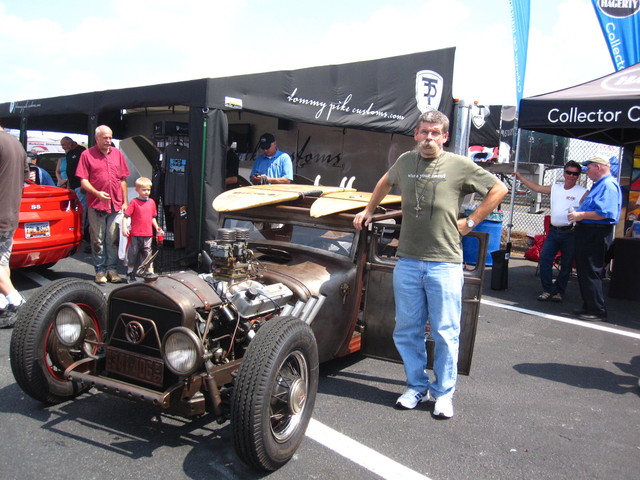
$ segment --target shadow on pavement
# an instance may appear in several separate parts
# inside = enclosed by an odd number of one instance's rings
[[[519,373],[561,383],[579,388],[588,389],[595,389],[616,394],[625,394],[631,392],[638,393],[638,381],[636,376],[632,375],[621,375],[613,374],[605,369],[578,365],[571,365],[559,363],[525,363],[512,366]],[[634,357],[631,362],[631,365],[638,364],[640,357]],[[619,369],[621,365],[617,365]]]
[[[562,303],[546,302],[537,301],[537,297],[542,291],[539,276],[535,275],[537,264],[521,257],[513,257],[509,260],[508,277],[508,287],[504,290],[491,290],[491,284],[492,268],[487,267],[485,272],[483,294],[483,299],[488,299],[498,302],[547,314],[563,316],[570,318],[577,319],[571,312],[575,309],[581,308],[582,301],[575,273],[571,277]],[[618,326],[640,331],[640,301],[615,298],[609,294],[609,280],[605,280],[604,285],[608,317],[607,322],[595,322]],[[637,299],[640,300],[640,293]]]

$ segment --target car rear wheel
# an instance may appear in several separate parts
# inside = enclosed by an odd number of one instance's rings
[[[106,299],[98,287],[85,281],[63,279],[52,283],[44,287],[25,304],[20,311],[12,334],[10,346],[10,356],[12,372],[18,384],[28,395],[41,402],[54,404],[70,399],[80,394],[86,389],[73,382],[66,380],[63,375],[66,368],[75,362],[87,357],[88,353],[94,354],[98,351],[95,342],[99,341],[106,322]],[[75,304],[90,317],[90,324],[82,347],[66,347],[58,339],[55,332],[55,318],[58,308],[65,303]]]
[[[244,358],[235,381],[231,403],[231,421],[236,451],[245,462],[260,470],[270,471],[275,470],[290,460],[302,441],[313,411],[318,383],[318,355],[315,337],[309,326],[295,317],[277,317],[268,321],[259,329]]]

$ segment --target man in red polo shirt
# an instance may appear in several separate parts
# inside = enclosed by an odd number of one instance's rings
[[[106,284],[108,280],[113,283],[121,283],[122,279],[117,272],[118,253],[116,243],[118,230],[115,221],[117,214],[127,208],[128,200],[126,179],[130,174],[125,158],[121,151],[112,145],[112,131],[106,124],[96,128],[95,135],[96,145],[82,152],[75,175],[81,179],[81,186],[87,193],[89,227],[90,231],[92,252],[96,274],[95,282],[99,284]]]

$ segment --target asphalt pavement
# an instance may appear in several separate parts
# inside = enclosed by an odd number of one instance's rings
[[[293,459],[276,473],[256,474],[238,460],[233,450],[230,426],[209,422],[206,417],[189,421],[160,414],[150,408],[94,391],[58,406],[44,406],[26,396],[14,382],[9,363],[10,330],[0,329],[0,478],[6,479],[60,477],[149,479],[153,478],[218,479],[380,479],[636,479],[640,470],[640,403],[638,381],[640,374],[640,302],[608,297],[609,322],[581,322],[569,313],[580,305],[577,283],[572,277],[564,303],[538,303],[539,283],[534,262],[512,257],[509,266],[509,281],[507,290],[490,290],[491,268],[487,269],[470,376],[460,376],[455,401],[455,417],[449,421],[432,418],[433,403],[425,403],[410,411],[397,411],[391,406],[404,387],[404,376],[401,365],[355,355],[322,365],[320,383],[311,429]],[[80,253],[41,274],[17,272],[13,279],[26,296],[32,295],[41,283],[70,276],[92,280],[94,274],[87,254]],[[116,286],[106,285],[105,293]]]

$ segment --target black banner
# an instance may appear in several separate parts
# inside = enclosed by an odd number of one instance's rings
[[[452,83],[455,48],[346,64],[325,66],[296,70],[214,79],[210,79],[210,99],[216,108],[237,108],[305,123],[345,127],[397,133],[412,134],[418,115],[428,109],[440,110],[451,118],[453,108]]]
[[[470,112],[471,118],[471,124],[469,145],[475,145],[487,147],[498,147],[500,143],[500,127],[502,107],[498,105],[489,106],[479,105],[473,105]]]
[[[523,99],[520,104],[519,128],[614,145],[622,145],[640,142],[640,63],[605,77],[563,90],[533,97]]]
[[[173,83],[23,101],[0,104],[0,120],[12,129],[21,117],[27,117],[29,127],[44,130],[63,131],[62,123],[75,127],[85,125],[87,116],[95,116],[111,125],[116,124],[122,110],[134,108],[180,105],[199,108],[217,108],[223,110],[241,109],[278,118],[314,124],[396,133],[411,134],[420,113],[428,109],[440,110],[451,118],[453,109],[452,86],[455,47],[439,50],[353,63],[229,77],[204,79]]]

